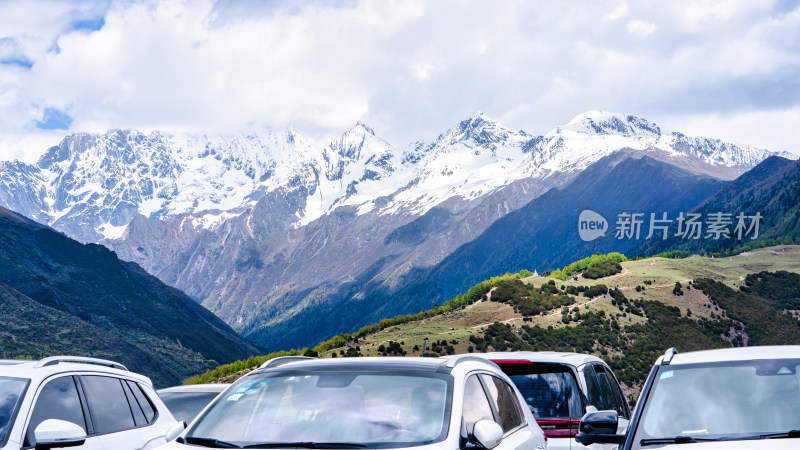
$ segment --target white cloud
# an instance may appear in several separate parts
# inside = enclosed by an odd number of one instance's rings
[[[20,160],[26,163],[31,164],[35,163],[39,156],[47,149],[56,144],[65,136],[65,132],[40,130],[19,134],[0,134],[0,160]]]
[[[587,109],[601,109],[642,115],[651,120],[680,124],[705,123],[723,138],[745,138],[732,127],[748,115],[777,118],[774,123],[788,123],[800,101],[800,9],[767,2],[700,2],[689,0],[662,3],[611,1],[556,2],[519,0],[500,2],[441,0],[365,0],[346,2],[250,2],[200,0],[118,1],[107,7],[103,2],[5,2],[0,5],[0,58],[12,49],[33,61],[31,70],[0,63],[0,157],[18,154],[29,134],[55,138],[59,135],[36,133],[35,124],[47,107],[67,112],[74,120],[69,131],[102,131],[111,127],[205,132],[234,131],[253,126],[291,126],[314,139],[328,140],[359,119],[399,146],[413,139],[433,137],[465,116],[481,110],[515,128],[541,134]],[[98,32],[70,31],[71,22],[104,13],[106,23]],[[800,144],[799,127],[789,127],[767,140],[784,148]],[[30,154],[42,153],[45,148],[30,148]]]
[[[634,35],[641,37],[649,36],[655,32],[657,27],[654,23],[644,21],[640,20],[632,20],[628,22],[627,27],[628,32]]]
[[[629,7],[627,2],[621,0],[617,2],[616,6],[603,16],[603,21],[614,21],[625,17],[629,15]]]

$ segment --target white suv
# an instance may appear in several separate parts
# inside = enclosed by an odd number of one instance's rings
[[[164,435],[177,423],[153,390],[151,381],[146,377],[129,371],[119,363],[92,358],[58,356],[46,358],[39,361],[0,360],[0,449],[6,450],[78,447],[89,450],[119,450],[150,449],[166,442]]]
[[[653,448],[664,450],[792,450],[800,448],[800,346],[758,346],[692,352],[679,355],[673,347],[657,360],[644,385],[627,433],[617,433],[617,411],[601,411],[589,413],[583,417],[577,439],[584,443],[617,443],[621,450],[647,450]]]
[[[561,352],[521,352],[476,353],[475,356],[485,358],[497,364],[515,384],[547,437],[550,450],[574,450],[587,448],[575,441],[581,417],[588,411],[613,410],[619,415],[617,434],[623,434],[627,430],[631,413],[618,382],[611,369],[602,359],[591,355]],[[589,448],[615,449],[617,444],[598,444]]]
[[[443,359],[421,358],[346,358],[279,361],[256,370],[241,378],[212,402],[178,438],[158,450],[190,450],[198,447],[227,448],[397,449],[416,447],[447,450],[471,447],[502,450],[546,450],[546,442],[543,433],[511,382],[494,363],[472,356],[461,355]]]

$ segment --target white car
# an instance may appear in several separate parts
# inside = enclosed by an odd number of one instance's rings
[[[602,359],[591,355],[559,352],[519,352],[474,353],[473,355],[487,359],[497,364],[513,381],[547,437],[549,450],[587,449],[573,438],[578,434],[578,426],[581,418],[586,412],[600,410],[615,410],[619,416],[617,434],[625,434],[631,413],[618,382],[611,369]],[[594,444],[588,448],[615,449],[617,444]]]
[[[39,361],[0,360],[0,449],[7,450],[77,447],[88,450],[129,450],[152,449],[166,442],[165,435],[177,423],[154,391],[150,380],[146,377],[129,371],[119,363],[91,358],[59,356],[46,358]]]
[[[348,358],[295,360],[260,368],[241,378],[212,402],[179,437],[158,450],[191,450],[200,447],[225,448],[291,448],[336,449],[387,448],[398,449],[415,447],[449,450],[471,446],[502,450],[545,450],[546,442],[543,433],[507,376],[494,363],[472,356],[463,355],[443,359],[421,358]]]
[[[618,443],[621,450],[657,449],[670,450],[775,450],[800,448],[800,346],[768,346],[702,351],[680,354],[672,348],[657,360],[644,386],[627,434],[615,434],[617,414],[614,410],[589,413],[583,417],[577,439],[585,443],[601,442]]]

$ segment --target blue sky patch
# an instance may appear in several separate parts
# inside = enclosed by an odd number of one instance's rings
[[[7,65],[11,65],[20,67],[28,69],[32,68],[33,64],[31,60],[25,57],[10,57],[8,58],[0,59],[0,64]]]
[[[105,25],[105,21],[103,16],[99,16],[94,18],[84,19],[78,20],[71,23],[72,30],[77,31],[96,31],[101,29]]]
[[[36,123],[37,128],[45,130],[67,130],[73,121],[73,119],[66,113],[55,108],[46,108],[42,120]]]

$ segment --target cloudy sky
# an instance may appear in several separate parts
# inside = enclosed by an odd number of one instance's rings
[[[435,135],[480,110],[509,127],[542,134],[589,108],[643,116],[667,129],[800,154],[800,0],[658,1],[591,0],[581,1],[320,0],[296,1],[180,0],[61,1],[3,0],[0,4],[0,158],[33,161],[68,132],[98,132],[113,128],[198,132],[236,132],[263,126],[288,127],[324,143],[360,119],[396,146]]]

